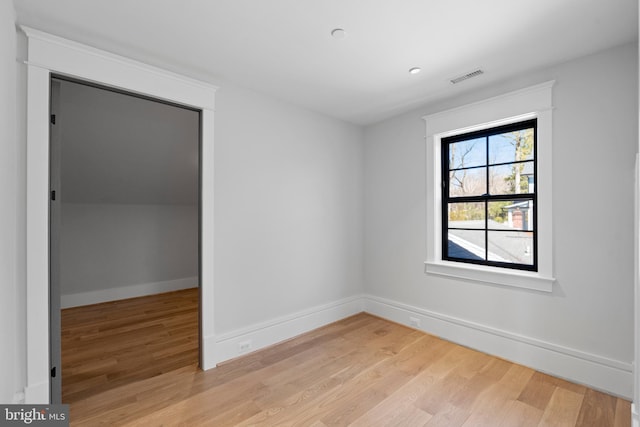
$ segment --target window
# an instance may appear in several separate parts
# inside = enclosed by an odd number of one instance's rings
[[[426,123],[426,249],[425,274],[457,279],[465,282],[507,286],[552,292],[554,280],[553,275],[552,141],[552,89],[554,82],[550,81],[495,97],[423,117]],[[516,149],[518,135],[523,146]]]
[[[537,119],[441,138],[442,176],[442,259],[451,261],[537,271],[536,228],[536,139]]]

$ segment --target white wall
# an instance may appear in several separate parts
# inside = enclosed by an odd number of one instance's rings
[[[608,359],[628,365],[633,359],[633,173],[638,133],[637,77],[637,47],[635,43],[525,75],[517,79],[460,97],[430,105],[369,127],[365,131],[365,290],[372,295],[471,323]],[[553,130],[553,200],[555,284],[553,293],[546,293],[479,284],[425,275],[425,207],[425,125],[421,116],[504,93],[555,78]]]
[[[360,294],[363,289],[362,231],[363,181],[363,134],[361,128],[224,83],[216,98],[215,139],[215,322],[216,335],[276,319]],[[18,152],[18,178],[9,179],[7,186],[19,200],[17,212],[20,232],[18,243],[18,287],[20,291],[17,308],[18,327],[23,329],[26,316],[25,289],[24,219],[26,212],[24,196],[26,178],[24,152],[25,92],[24,87],[26,67],[22,66],[18,79],[20,90],[19,109],[20,139],[6,149],[5,153]],[[8,391],[21,391],[25,384],[26,357],[10,357],[6,361],[20,381],[7,386]],[[17,346],[19,354],[26,355],[26,337],[19,333]],[[17,256],[4,239],[1,244],[11,256]],[[16,215],[4,207],[0,211],[4,215]],[[12,51],[5,55],[13,60],[16,53]],[[10,78],[7,86],[14,87],[15,80]],[[8,353],[2,345],[3,358]],[[15,298],[6,306],[11,309]]]
[[[636,156],[635,205],[635,270],[634,321],[634,348],[635,352],[634,363],[634,393],[632,403],[632,425],[635,427],[640,427],[640,413],[638,405],[640,404],[640,314],[638,310],[640,310],[640,156]],[[640,134],[640,110],[638,113],[638,125]],[[638,89],[638,97],[640,100],[640,83]],[[640,153],[640,139],[638,139],[638,147]]]
[[[215,174],[215,324],[217,333],[228,332],[358,294],[362,291],[363,264],[362,259],[363,149],[361,128],[229,85],[223,85],[216,95]]]
[[[16,306],[19,285],[17,280],[18,252],[17,232],[18,224],[16,206],[18,202],[18,173],[17,166],[18,158],[16,129],[16,36],[14,24],[15,14],[12,1],[5,1],[0,4],[0,149],[0,180],[3,184],[0,188],[0,197],[3,201],[0,211],[0,288],[3,294],[0,303],[0,364],[3,368],[0,374],[0,402],[12,402],[16,391],[23,383],[20,377],[21,369],[14,369],[19,363],[18,357],[19,351],[18,328],[13,325],[18,324],[20,318]]]
[[[179,289],[180,279],[187,279],[185,285],[197,286],[198,266],[198,207],[193,205],[159,205],[63,203],[61,243],[61,287],[63,306],[69,306],[72,297],[74,302],[96,303],[112,294],[112,299],[131,297],[135,289],[150,294],[171,290],[163,287],[163,282],[174,282]]]

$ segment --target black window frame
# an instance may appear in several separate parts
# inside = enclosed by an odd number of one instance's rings
[[[442,234],[442,259],[448,261],[538,272],[538,232],[537,215],[538,209],[537,196],[538,192],[537,179],[538,175],[537,160],[537,118],[526,120],[442,138],[441,143],[442,197]],[[488,235],[489,231],[508,231],[503,229],[489,228],[488,224],[489,218],[488,207],[490,201],[533,201],[533,207],[533,230],[525,232],[532,233],[533,245],[532,264],[526,264],[496,261],[490,261],[488,255],[489,239]],[[472,230],[482,230],[485,234],[485,259],[481,260],[462,258],[449,255],[449,246],[448,231],[452,229],[471,230],[463,227],[448,227],[449,214],[448,207],[450,203],[460,203],[462,202],[479,202],[485,204],[484,229],[476,227]],[[531,162],[533,160],[533,192],[529,193],[489,195],[489,167],[494,166]],[[492,164],[489,160],[489,137],[495,135],[521,130],[533,128],[533,159],[528,159]],[[464,168],[450,168],[449,161],[449,147],[453,143],[479,138],[486,138],[486,160],[484,165]],[[486,193],[481,195],[467,196],[450,196],[450,170],[475,169],[484,167],[486,172]],[[522,230],[513,230],[513,232],[522,233]]]

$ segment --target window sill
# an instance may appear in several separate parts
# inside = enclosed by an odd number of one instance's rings
[[[545,277],[540,273],[515,270],[458,263],[445,261],[435,262],[425,261],[425,273],[428,274],[477,282],[528,289],[545,292],[552,292],[555,279],[551,277]]]

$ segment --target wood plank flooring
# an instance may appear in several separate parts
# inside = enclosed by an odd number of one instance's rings
[[[156,376],[183,367],[197,364],[199,356],[198,313],[199,290],[195,288],[180,291],[66,309],[62,310],[61,321],[62,381],[63,403],[72,403],[107,390]]]
[[[401,426],[452,427],[489,426],[493,427],[550,426],[630,427],[630,402],[523,367],[367,314],[361,313],[288,341],[226,363],[208,372],[199,371],[195,363],[108,390],[86,394],[80,389],[73,390],[70,411],[72,425],[187,426]],[[100,354],[114,347],[101,340],[92,350]],[[142,332],[137,339],[129,337],[121,342],[143,343],[147,336]],[[166,344],[163,349],[170,353],[174,344]],[[103,374],[111,364],[105,361]],[[147,360],[141,367],[154,364]]]

